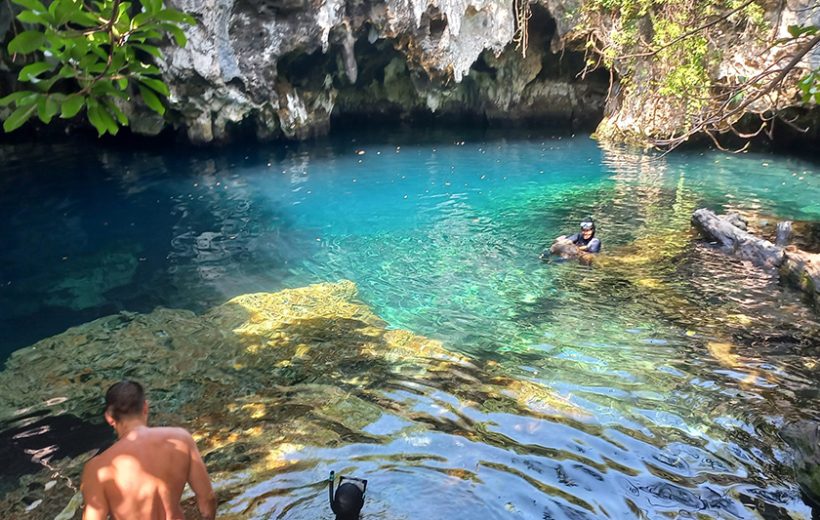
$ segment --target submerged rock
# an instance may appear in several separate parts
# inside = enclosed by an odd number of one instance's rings
[[[810,500],[815,508],[820,508],[820,424],[808,421],[802,421],[789,424],[783,428],[781,435],[794,451],[794,467],[798,483],[804,493]]]
[[[180,424],[192,430],[217,484],[217,491],[223,503],[236,496],[233,509],[243,510],[242,490],[294,464],[318,464],[314,459],[300,462],[300,454],[310,447],[332,448],[352,443],[380,443],[416,431],[434,429],[480,439],[489,445],[500,441],[483,429],[441,418],[433,395],[449,395],[447,403],[460,401],[466,406],[493,402],[492,410],[521,415],[546,410],[578,420],[590,415],[538,383],[518,381],[504,375],[497,365],[481,366],[465,356],[446,350],[441,343],[401,330],[388,330],[385,323],[357,299],[354,283],[343,281],[278,292],[241,295],[200,315],[188,311],[159,308],[149,314],[120,313],[73,328],[14,353],[0,374],[0,422],[4,429],[27,432],[25,437],[11,439],[7,449],[42,466],[42,470],[24,476],[6,475],[4,487],[13,489],[0,496],[0,518],[18,518],[27,506],[41,499],[26,518],[52,518],[74,504],[82,465],[95,451],[79,453],[51,449],[62,432],[39,428],[30,418],[70,415],[78,422],[101,423],[103,391],[122,377],[142,381],[148,390],[153,424]],[[381,426],[382,420],[399,428]]]
[[[814,254],[799,250],[794,246],[787,246],[785,249],[785,259],[781,268],[781,274],[793,285],[797,286],[804,292],[815,302],[820,304],[820,254]]]

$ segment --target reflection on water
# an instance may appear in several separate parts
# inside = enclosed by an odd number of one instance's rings
[[[60,158],[72,179],[23,170],[11,159],[0,185],[0,216],[9,226],[0,299],[7,352],[91,319],[124,311],[21,350],[0,374],[0,431],[12,464],[0,475],[0,517],[52,518],[71,508],[80,467],[100,444],[99,398],[106,384],[124,375],[147,381],[159,423],[183,424],[194,430],[215,478],[225,518],[330,518],[325,479],[330,469],[368,479],[367,518],[648,518],[692,516],[707,518],[809,518],[780,429],[797,420],[818,421],[818,315],[771,274],[726,257],[694,239],[688,218],[696,207],[742,211],[763,235],[779,217],[798,220],[798,239],[811,244],[811,222],[820,220],[820,176],[811,164],[775,157],[683,153],[658,159],[616,150],[601,151],[586,140],[488,140],[472,143],[440,135],[434,143],[327,143],[282,150],[199,152],[187,157],[111,151],[91,158],[58,148],[38,166]],[[571,231],[587,215],[595,216],[605,249],[593,266],[538,262],[537,254],[552,236]],[[266,295],[232,297],[342,279],[355,282]],[[11,149],[10,158],[33,150]]]

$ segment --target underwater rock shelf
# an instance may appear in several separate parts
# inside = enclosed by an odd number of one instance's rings
[[[820,255],[803,251],[794,246],[782,246],[755,236],[746,230],[746,223],[738,214],[718,215],[708,209],[702,208],[693,213],[691,221],[704,237],[719,244],[724,251],[751,262],[756,266],[779,269],[781,280],[804,291],[815,305],[820,304]],[[787,224],[779,228],[789,228]]]
[[[390,391],[404,388],[420,393],[419,387],[440,390],[466,403],[477,403],[520,416],[532,410],[576,418],[590,415],[539,383],[512,379],[496,368],[447,350],[441,343],[403,330],[387,330],[387,324],[357,299],[356,284],[345,280],[276,292],[240,295],[199,315],[187,310],[159,308],[148,314],[124,312],[85,323],[13,353],[0,373],[0,423],[13,432],[26,431],[10,440],[0,455],[11,454],[27,463],[13,489],[0,496],[0,518],[54,519],[73,518],[81,503],[77,489],[82,465],[108,442],[100,440],[102,391],[121,377],[143,381],[148,391],[153,425],[182,425],[193,431],[220,495],[220,518],[247,518],[222,512],[251,507],[242,491],[295,462],[306,447],[332,448],[356,442],[370,444],[390,441],[392,434],[367,428],[388,416],[413,431],[428,428],[437,421]],[[30,464],[32,450],[54,444],[46,425],[59,420],[77,430],[72,435],[89,437],[71,452],[49,450],[47,463]],[[182,505],[189,510],[196,508],[189,496]]]

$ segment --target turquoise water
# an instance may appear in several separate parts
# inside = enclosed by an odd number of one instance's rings
[[[4,355],[74,325],[120,311],[148,312],[158,306],[201,311],[242,293],[267,292],[346,278],[356,283],[359,298],[392,327],[439,339],[447,349],[499,367],[512,379],[545,384],[562,399],[590,413],[589,419],[567,424],[548,418],[536,407],[521,416],[461,403],[460,412],[482,426],[466,438],[434,428],[416,451],[447,460],[395,470],[397,439],[364,449],[360,443],[305,449],[304,459],[350,462],[379,488],[397,491],[373,498],[372,518],[414,518],[410,482],[442,497],[443,504],[419,507],[425,518],[444,518],[465,510],[482,518],[612,518],[702,515],[711,518],[810,516],[792,474],[789,451],[776,432],[786,421],[818,420],[816,364],[820,327],[816,312],[772,274],[729,259],[699,242],[689,229],[690,214],[699,207],[743,213],[758,233],[771,235],[777,220],[796,220],[798,244],[816,249],[820,211],[820,169],[813,162],[769,155],[677,152],[662,158],[601,148],[589,138],[467,137],[449,133],[340,139],[312,144],[191,151],[99,150],[69,146],[4,146],[0,185],[0,211],[5,245],[0,254],[0,352]],[[245,505],[252,496],[279,497],[280,501],[242,511],[250,518],[317,518],[324,493],[295,484],[316,478],[318,463],[305,473],[290,472],[250,485],[234,501]],[[605,249],[594,266],[539,261],[538,254],[556,235],[570,233],[585,216],[594,216]],[[390,398],[430,410],[453,398],[453,387]],[[469,490],[444,481],[439,467],[482,472]],[[396,425],[372,426],[390,432]]]

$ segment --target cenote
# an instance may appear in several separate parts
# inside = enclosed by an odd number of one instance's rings
[[[153,423],[183,425],[195,433],[218,492],[220,518],[330,518],[326,484],[328,471],[369,479],[364,519],[453,518],[811,518],[812,510],[795,474],[793,451],[781,432],[786,425],[820,419],[818,366],[820,323],[815,308],[770,272],[752,267],[710,247],[690,229],[695,208],[739,212],[759,235],[772,237],[777,220],[793,220],[800,247],[817,253],[820,216],[820,168],[814,163],[782,155],[679,151],[661,157],[602,147],[586,136],[546,137],[448,132],[345,136],[302,144],[260,144],[203,150],[94,148],[71,145],[1,145],[0,208],[4,238],[0,256],[0,358],[0,435],[5,463],[0,478],[0,517],[52,519],[76,511],[81,464],[113,439],[100,417],[104,386],[122,377],[138,378],[148,387]],[[537,254],[557,235],[572,232],[587,215],[595,218],[604,247],[594,265],[540,261]]]

